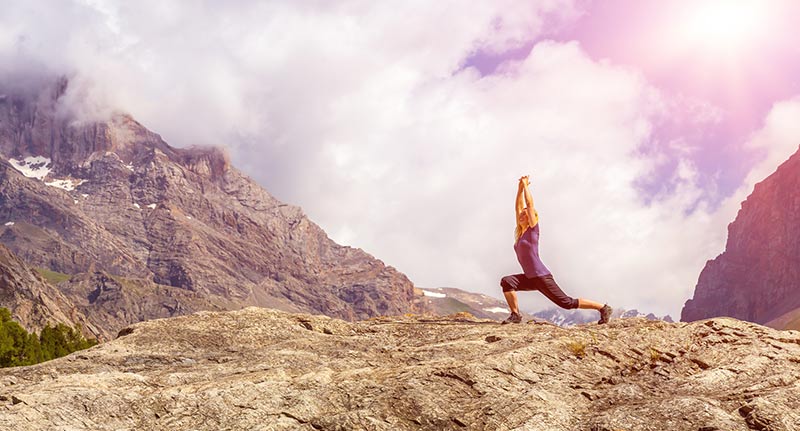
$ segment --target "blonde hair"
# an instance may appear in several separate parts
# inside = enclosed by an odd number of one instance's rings
[[[523,227],[520,223],[518,219],[517,222],[515,230],[515,244],[526,230],[527,230],[527,228],[523,229]],[[538,221],[538,213],[534,208],[534,215]],[[531,227],[531,221],[529,217],[527,223],[527,227]],[[527,212],[527,209],[523,210]]]

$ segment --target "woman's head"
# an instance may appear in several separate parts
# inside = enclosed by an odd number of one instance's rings
[[[518,224],[524,228],[528,227],[529,223],[529,219],[528,210],[526,207],[523,211],[521,211],[519,215],[517,220]]]

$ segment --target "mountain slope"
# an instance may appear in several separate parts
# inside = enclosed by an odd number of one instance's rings
[[[424,302],[432,309],[434,314],[442,316],[461,312],[467,312],[476,317],[498,320],[505,319],[510,312],[507,307],[506,302],[486,295],[470,292],[455,288],[429,288],[427,289],[419,289],[423,292],[424,298]]]
[[[0,244],[0,307],[5,307],[12,311],[13,318],[29,332],[40,332],[45,325],[63,323],[69,326],[79,324],[87,336],[96,337],[100,330],[92,325],[88,320],[69,299],[46,281],[42,277],[35,269],[31,268],[16,256],[4,245]]]
[[[800,330],[800,308],[797,308],[765,323],[765,325],[776,329],[783,330]]]
[[[64,81],[38,96],[7,94],[0,102],[0,240],[28,264],[75,276],[59,285],[89,317],[109,334],[137,320],[187,313],[203,309],[234,309],[252,305],[321,313],[346,319],[358,319],[384,314],[398,314],[419,309],[411,282],[402,274],[360,250],[336,244],[297,207],[281,203],[246,176],[232,167],[223,151],[215,148],[175,149],[127,115],[117,114],[106,122],[78,123],[60,114],[59,98],[68,83]],[[98,288],[101,294],[110,276],[136,280],[135,287],[117,289],[117,306],[152,303],[140,310],[119,310],[115,321],[108,320],[110,311],[95,313]]]
[[[766,323],[800,307],[800,211],[800,150],[785,162],[771,175],[755,186],[753,192],[744,202],[736,218],[729,226],[725,251],[715,259],[708,262],[701,273],[692,299],[687,301],[682,311],[681,321],[690,321],[716,316],[729,316],[758,323]]]
[[[228,313],[202,313],[141,323],[125,329],[123,335],[114,341],[43,364],[0,371],[0,428],[17,430],[52,429],[103,429],[438,430],[715,430],[800,430],[800,333],[776,331],[753,324],[725,318],[693,323],[668,323],[637,318],[612,320],[608,325],[593,325],[567,329],[548,324],[500,325],[493,321],[450,318],[379,318],[352,323],[325,317],[252,308]]]

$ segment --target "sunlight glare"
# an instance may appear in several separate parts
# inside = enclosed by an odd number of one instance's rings
[[[754,42],[764,32],[766,11],[765,2],[754,0],[710,0],[701,2],[694,2],[688,14],[683,30],[685,41],[707,53],[728,54],[739,52]]]

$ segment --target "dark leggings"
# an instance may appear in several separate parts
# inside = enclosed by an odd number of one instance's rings
[[[503,292],[512,291],[527,291],[538,290],[559,307],[567,309],[574,309],[578,308],[578,299],[570,297],[563,292],[554,280],[552,275],[549,274],[544,276],[528,278],[523,274],[514,274],[502,278],[500,284],[502,288]]]

